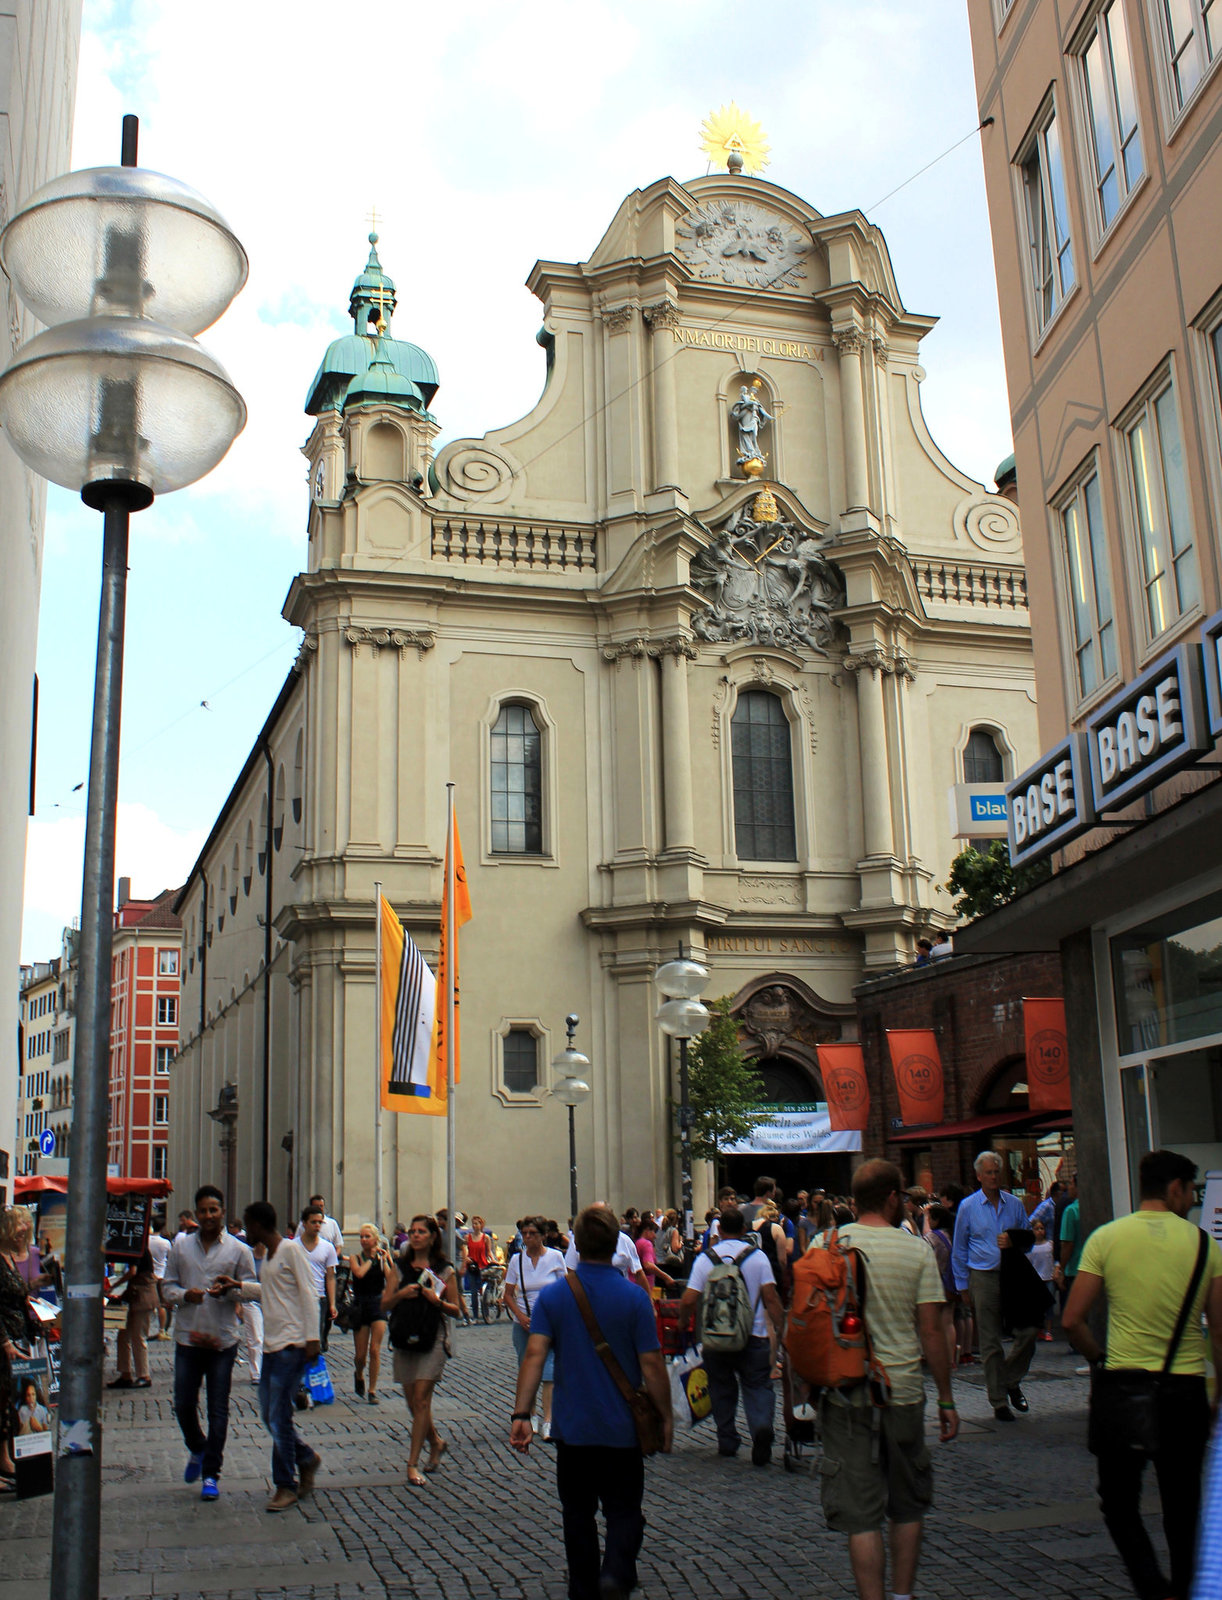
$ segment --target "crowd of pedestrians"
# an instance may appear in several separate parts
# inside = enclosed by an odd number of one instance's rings
[[[759,1177],[749,1199],[724,1188],[695,1240],[685,1241],[675,1211],[589,1207],[566,1228],[541,1214],[521,1218],[504,1247],[479,1216],[457,1217],[458,1260],[447,1259],[443,1216],[418,1214],[386,1239],[372,1222],[361,1225],[351,1251],[322,1194],[311,1196],[291,1234],[281,1234],[274,1208],[261,1200],[231,1219],[223,1193],[209,1184],[109,1290],[125,1312],[112,1388],[150,1387],[147,1338],[174,1339],[174,1412],[188,1453],[183,1477],[208,1501],[220,1496],[234,1367],[242,1352],[270,1440],[273,1514],[310,1495],[323,1460],[297,1426],[334,1325],[353,1335],[355,1395],[377,1405],[385,1344],[412,1420],[406,1484],[423,1490],[450,1448],[433,1419],[433,1397],[453,1350],[451,1327],[478,1314],[489,1280],[501,1283],[517,1370],[508,1442],[520,1452],[540,1443],[554,1449],[571,1600],[612,1600],[633,1590],[644,1528],[645,1458],[673,1441],[671,1386],[658,1332],[668,1317],[699,1339],[718,1455],[738,1455],[740,1403],[752,1466],[765,1470],[773,1458],[779,1400],[786,1430],[818,1416],[820,1498],[828,1527],[844,1535],[860,1600],[905,1600],[913,1594],[925,1513],[933,1501],[933,1464],[925,1433],[926,1378],[935,1388],[940,1441],[956,1438],[955,1370],[979,1360],[995,1421],[1009,1426],[1032,1409],[1024,1385],[1037,1341],[1053,1338],[1057,1320],[1091,1376],[1090,1434],[1104,1519],[1141,1600],[1201,1600],[1220,1591],[1193,1587],[1203,1464],[1212,1421],[1200,1320],[1207,1321],[1215,1371],[1222,1371],[1222,1250],[1186,1218],[1197,1201],[1194,1164],[1177,1153],[1154,1151],[1141,1161],[1138,1211],[1086,1233],[1072,1172],[1032,1204],[1007,1187],[1005,1158],[988,1150],[976,1157],[972,1193],[951,1184],[936,1196],[909,1186],[892,1163],[868,1159],[855,1170],[849,1196],[815,1190],[784,1198],[771,1178]],[[0,1390],[26,1334],[24,1300],[43,1283],[28,1211],[12,1206],[0,1220]],[[839,1283],[838,1342],[864,1349],[862,1370],[848,1380],[805,1373],[793,1332],[814,1325],[815,1281]],[[1171,1568],[1165,1577],[1140,1515],[1143,1468],[1154,1465]],[[0,1397],[0,1491],[11,1478],[16,1396]],[[1107,1299],[1106,1345],[1093,1313]]]

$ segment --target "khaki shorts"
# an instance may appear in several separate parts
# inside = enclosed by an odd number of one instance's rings
[[[924,1438],[924,1404],[893,1405],[879,1410],[871,1405],[847,1405],[825,1396],[821,1407],[822,1457],[820,1462],[821,1500],[829,1528],[846,1535],[880,1530],[886,1520],[902,1523],[920,1521],[932,1504],[933,1479],[931,1457]]]

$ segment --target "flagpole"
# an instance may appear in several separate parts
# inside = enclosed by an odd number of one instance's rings
[[[381,913],[382,885],[380,881],[374,884],[375,894],[375,1135],[374,1206],[373,1223],[381,1237],[383,1230],[383,1153],[382,1098],[383,1053],[382,1042],[383,1011],[382,1000],[382,922]]]
[[[447,1099],[446,1105],[447,1141],[446,1205],[447,1209],[447,1253],[457,1272],[455,1198],[455,1168],[456,1148],[455,1125],[455,958],[454,888],[456,864],[454,842],[454,783],[447,784],[447,837],[445,883],[445,914],[446,1022],[445,1026]]]

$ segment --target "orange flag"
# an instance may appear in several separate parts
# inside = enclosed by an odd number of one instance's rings
[[[453,821],[452,840],[447,839],[444,884],[451,884],[451,862],[453,866],[452,894],[454,913],[453,953],[454,957],[453,991],[454,997],[454,1061],[455,1083],[460,1082],[459,971],[458,948],[458,930],[473,916],[456,817]],[[446,1049],[447,997],[449,978],[447,967],[447,913],[449,897],[443,892],[436,994],[436,1014],[431,1085],[434,1094],[444,1103],[448,1098]]]
[[[940,1123],[944,1122],[944,1076],[936,1034],[928,1029],[904,1030],[887,1029],[887,1040],[899,1097],[902,1121],[906,1127]]]
[[[833,1131],[866,1131],[870,1108],[870,1097],[861,1044],[857,1043],[817,1044],[816,1049]]]
[[[1023,998],[1029,1109],[1040,1112],[1067,1111],[1072,1109],[1064,1000]]]

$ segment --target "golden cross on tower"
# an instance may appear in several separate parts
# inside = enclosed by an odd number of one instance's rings
[[[372,232],[376,233],[378,224],[378,215],[375,207],[372,207],[367,219],[369,223]]]

